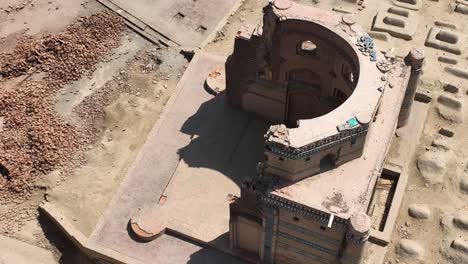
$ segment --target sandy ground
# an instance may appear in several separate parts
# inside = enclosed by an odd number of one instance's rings
[[[81,1],[29,1],[7,0],[0,3],[0,52],[10,52],[19,37],[24,35],[36,37],[46,32],[58,32],[64,29],[80,16],[88,15],[104,9],[95,2]],[[48,220],[38,216],[37,206],[44,200],[46,188],[62,180],[60,176],[59,177],[52,175],[52,177],[44,177],[37,180],[31,199],[21,204],[9,204],[0,206],[0,214],[8,215],[7,220],[0,222],[1,227],[8,226],[7,235],[48,250],[53,253],[54,262],[71,263],[80,255],[73,250],[71,243],[64,238],[63,234],[52,224]],[[6,259],[2,259],[2,264],[19,263],[26,257],[28,261],[40,258],[41,254],[38,250],[33,250],[29,253],[19,253],[23,250],[30,252],[27,245],[8,241],[12,248],[2,247],[0,255],[6,254]],[[21,254],[22,258],[8,258],[8,254],[16,255],[12,253]]]
[[[74,109],[84,103],[102,105],[103,109],[96,126],[96,133],[99,138],[95,145],[88,147],[85,163],[70,174],[58,170],[37,179],[31,199],[23,203],[0,206],[0,214],[6,214],[8,218],[0,223],[1,227],[7,227],[6,235],[52,251],[56,261],[63,263],[82,263],[85,259],[78,254],[55,226],[38,214],[37,207],[42,201],[46,200],[54,203],[72,219],[83,233],[89,234],[110,199],[122,176],[145,140],[147,134],[158,117],[188,62],[177,50],[171,50],[154,45],[130,31],[123,37],[121,46],[115,50],[112,56],[99,64],[94,74],[64,87],[57,95],[55,109],[67,121],[79,125],[81,120]],[[0,34],[1,52],[10,52],[15,45],[17,38],[23,35],[38,36],[44,33],[59,32],[81,16],[91,14],[105,9],[94,1],[5,1],[0,4]],[[10,258],[1,263],[12,263]]]
[[[85,259],[74,251],[69,242],[61,236],[59,231],[45,219],[23,214],[22,208],[35,208],[45,199],[57,205],[75,224],[85,234],[90,234],[141,146],[188,62],[174,50],[155,50],[149,43],[133,33],[128,33],[122,41],[122,45],[107,62],[102,63],[91,78],[86,78],[66,87],[57,96],[56,110],[71,122],[80,122],[72,109],[107,85],[107,90],[118,91],[119,81],[132,88],[125,93],[113,93],[105,110],[97,130],[100,136],[98,142],[87,151],[87,163],[67,176],[58,171],[38,180],[32,198],[24,204],[0,206],[0,213],[11,213],[14,224],[7,235],[49,250],[54,254],[55,260],[64,263],[84,263]],[[414,158],[410,180],[386,259],[386,263],[468,263],[467,253],[450,247],[454,239],[468,240],[468,228],[459,222],[468,215],[468,170],[466,145],[468,129],[466,112],[468,80],[448,73],[443,69],[448,66],[438,60],[438,56],[448,56],[456,59],[459,67],[468,68],[468,58],[466,52],[459,56],[424,46],[427,34],[436,21],[445,21],[456,26],[456,31],[468,35],[468,15],[449,13],[449,4],[455,1],[442,0],[438,2],[425,1],[421,10],[415,12],[418,16],[418,30],[411,42],[391,36],[388,41],[376,40],[380,47],[396,49],[394,53],[404,55],[412,45],[423,47],[427,56],[421,87],[432,91],[433,102],[417,154]],[[79,16],[90,14],[103,8],[94,1],[22,0],[3,0],[0,4],[0,51],[5,52],[14,47],[17,37],[23,34],[36,36],[44,32],[56,32],[62,30]],[[216,54],[225,55],[231,53],[236,32],[244,23],[255,24],[261,17],[261,9],[266,2],[261,0],[246,0],[239,10],[229,18],[227,25],[221,30],[214,42],[205,47],[205,51]],[[393,6],[391,1],[374,2],[365,1],[366,8],[358,12],[356,4],[335,0],[323,1],[302,0],[298,2],[314,4],[329,11],[333,8],[352,11],[357,14],[357,21],[367,29],[371,29],[373,17],[378,11]],[[420,205],[430,211],[429,219],[419,219],[409,214],[407,209],[415,204]],[[157,54],[148,69],[148,61],[143,58],[132,59],[139,51]],[[408,246],[414,250],[408,253],[407,239],[415,243]],[[441,128],[453,132],[453,136],[445,131],[439,132]],[[0,263],[11,263],[0,258]],[[21,243],[18,248],[27,248]],[[450,83],[454,88],[446,87]]]
[[[450,247],[454,239],[459,238],[467,242],[468,236],[468,230],[457,224],[455,218],[466,217],[468,206],[466,201],[468,193],[463,188],[463,183],[467,177],[467,152],[465,147],[468,142],[465,136],[468,132],[468,128],[463,117],[463,123],[454,123],[441,116],[439,112],[440,105],[437,101],[440,96],[447,93],[443,91],[443,85],[437,82],[431,87],[434,93],[433,97],[436,101],[431,108],[419,148],[412,164],[410,179],[393,236],[391,248],[387,253],[387,260],[391,263],[396,263],[390,261],[399,259],[404,263],[462,263],[468,263],[468,256]],[[420,257],[407,257],[402,251],[399,242],[403,239],[415,240],[421,247]],[[421,218],[410,214],[409,208],[417,206],[425,208],[430,213],[428,217]],[[466,106],[468,97],[463,90],[456,96],[461,103]],[[443,136],[440,132],[442,128],[455,133],[452,137]],[[460,115],[467,111],[462,108],[456,113]],[[461,87],[466,87],[466,83]]]
[[[125,57],[133,57],[139,49],[152,50],[151,46],[138,36],[133,35],[131,42],[124,42],[121,48],[128,51],[124,58],[111,62],[104,63],[103,68],[99,69],[93,77],[85,82],[92,83],[98,83],[110,85],[110,90],[127,85],[132,89],[129,93],[115,94],[111,104],[105,107],[100,129],[101,136],[95,146],[90,146],[87,154],[88,160],[86,164],[78,169],[62,184],[49,193],[47,200],[53,204],[72,220],[78,229],[87,236],[91,234],[100,216],[107,207],[113,194],[142,145],[145,141],[146,137],[163,108],[183,71],[186,60],[176,50],[155,50],[159,54],[155,60],[144,62],[143,57],[127,65]],[[59,112],[67,114],[66,105],[59,105]],[[147,72],[144,68],[150,64],[155,67]],[[112,79],[107,82],[102,82],[101,77]],[[82,91],[85,86],[81,83],[77,83]],[[114,73],[108,73],[106,69],[112,69]],[[69,112],[69,119],[73,116],[73,112]],[[67,86],[64,90],[73,89]]]
[[[5,264],[11,263],[24,264],[30,263],[33,258],[37,264],[50,264],[55,263],[55,259],[52,253],[48,251],[7,237],[0,236],[0,246],[2,249],[2,253],[0,256],[0,263]]]
[[[13,48],[17,36],[24,34],[32,36],[36,36],[45,32],[56,32],[61,31],[80,16],[88,15],[104,8],[94,1],[79,0],[73,1],[23,0],[3,0],[0,5],[0,38],[2,45],[2,52],[6,47]],[[5,11],[13,9],[13,11],[7,12]]]

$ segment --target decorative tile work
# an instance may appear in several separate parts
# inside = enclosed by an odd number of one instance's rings
[[[302,215],[306,217],[312,218],[319,222],[327,225],[330,217],[330,214],[325,213],[305,206],[288,200],[277,196],[272,194],[266,194],[261,197],[262,201],[272,205],[286,209],[293,213]],[[339,218],[340,217],[335,216],[333,223],[333,227],[337,227],[338,228],[343,229],[347,228],[347,220]]]
[[[273,153],[282,157],[290,159],[301,159],[305,157],[309,156],[317,152],[320,152],[331,148],[339,144],[343,144],[346,142],[350,142],[360,137],[366,136],[368,129],[369,125],[363,125],[353,129],[345,130],[335,135],[315,142],[304,147],[299,149],[291,148],[284,148],[284,145],[277,144],[272,142],[267,142],[267,149]]]

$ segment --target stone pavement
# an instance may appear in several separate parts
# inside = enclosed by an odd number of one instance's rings
[[[174,220],[170,228],[193,234],[207,234],[206,239],[213,239],[227,230],[228,215],[227,193],[239,193],[238,185],[242,178],[254,172],[256,163],[263,157],[263,133],[269,125],[246,114],[225,105],[223,95],[214,97],[206,92],[203,87],[206,76],[215,67],[223,64],[225,58],[199,53],[195,57],[179,83],[176,93],[168,103],[162,116],[151,132],[143,148],[112,201],[107,212],[102,218],[90,238],[90,242],[147,263],[211,263],[238,263],[236,259],[209,249],[205,249],[169,235],[165,235],[149,243],[140,243],[131,238],[128,231],[128,222],[138,209],[156,204],[163,193],[168,196],[165,203],[173,209]],[[205,260],[197,262],[200,258]]]
[[[227,197],[230,194],[240,195],[239,185],[249,176],[255,175],[256,164],[263,159],[263,136],[269,125],[264,121],[258,120],[236,110],[231,109],[226,105],[224,96],[220,95],[203,105],[200,109],[204,109],[195,114],[195,122],[200,123],[200,128],[196,136],[182,151],[182,160],[164,194],[167,198],[165,204],[161,206],[170,212],[167,227],[195,240],[207,243],[216,239],[229,231],[229,203]]]

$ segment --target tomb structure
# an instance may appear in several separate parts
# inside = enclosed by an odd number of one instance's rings
[[[233,54],[226,60],[226,95],[230,104],[274,123],[265,134],[265,160],[257,166],[257,174],[242,185],[240,197],[234,197],[230,205],[230,243],[233,250],[248,259],[265,263],[359,263],[363,261],[364,249],[371,232],[370,209],[376,182],[380,176],[397,123],[400,109],[411,74],[411,59],[396,58],[379,51],[370,37],[355,21],[352,15],[329,12],[298,4],[288,0],[274,0],[264,8],[263,22],[256,26],[246,26],[239,30],[235,42]],[[406,124],[411,106],[408,102],[404,109],[402,125]],[[417,66],[419,70],[422,61],[421,53],[414,49],[407,57],[418,55]],[[413,100],[415,87],[413,85],[408,100]]]

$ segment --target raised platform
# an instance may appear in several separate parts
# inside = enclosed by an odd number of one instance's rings
[[[189,261],[194,256],[207,254],[224,263],[240,263],[237,259],[190,244],[173,236],[165,234],[150,243],[141,243],[130,235],[128,228],[129,219],[135,215],[139,208],[163,207],[169,217],[164,220],[168,233],[229,252],[229,246],[227,234],[229,217],[228,204],[228,194],[239,194],[239,184],[250,175],[255,174],[255,164],[263,158],[263,134],[270,125],[254,117],[225,105],[224,94],[214,97],[206,92],[203,87],[204,81],[208,73],[226,59],[201,53],[196,55],[180,82],[176,93],[168,103],[162,117],[155,126],[138,158],[90,239],[78,234],[62,215],[52,207],[45,205],[43,209],[90,255],[113,262],[138,263],[171,263],[171,261]],[[388,241],[406,184],[407,169],[425,121],[428,105],[416,101],[409,125],[398,132],[403,136],[397,138],[387,161],[402,168],[399,184],[392,204],[392,208],[383,232],[373,231],[371,240],[377,244],[370,243],[368,249],[373,263],[383,258],[386,247],[381,245]],[[162,220],[157,211],[147,222]],[[387,88],[385,96],[396,95],[398,91]],[[175,257],[181,249],[188,253]],[[388,100],[387,107],[391,107],[392,100]],[[205,261],[214,259],[206,257]],[[394,133],[391,127],[389,133]]]
[[[160,238],[148,243],[140,243],[129,234],[128,225],[130,219],[142,208],[161,207],[168,211],[169,219],[162,219],[161,213],[148,221],[165,221],[168,229],[203,243],[215,242],[228,231],[229,213],[227,195],[231,193],[239,194],[239,183],[246,177],[255,173],[255,164],[263,158],[263,133],[267,130],[268,124],[238,110],[233,109],[225,105],[225,101],[222,94],[215,97],[207,93],[203,86],[208,73],[216,67],[223,64],[225,58],[200,53],[195,56],[178,85],[176,93],[168,103],[162,116],[150,134],[136,161],[123,182],[105,214],[91,236],[92,243],[121,253],[126,256],[146,262],[161,258],[161,250],[171,250],[161,244],[167,237]]]
[[[225,58],[204,54],[200,52],[193,59],[179,83],[174,94],[168,102],[160,118],[151,131],[133,166],[129,170],[108,208],[89,238],[77,229],[73,222],[51,203],[45,203],[41,207],[63,230],[80,249],[94,260],[115,263],[153,263],[157,264],[170,263],[242,263],[242,261],[196,242],[206,242],[199,239],[187,240],[187,235],[181,237],[179,233],[195,230],[199,227],[212,239],[226,228],[222,215],[228,214],[226,194],[240,190],[237,183],[241,181],[243,176],[249,174],[244,168],[256,168],[251,164],[244,166],[239,165],[247,161],[254,163],[256,158],[261,158],[263,147],[263,133],[268,125],[261,121],[224,105],[221,95],[215,98],[202,87],[209,72],[224,62]],[[179,209],[170,214],[174,219],[168,229],[182,232],[169,232],[160,236],[156,240],[146,243],[136,239],[129,230],[129,220],[141,208],[157,205],[160,200],[165,200],[168,208],[172,210],[174,204],[181,204]],[[257,139],[261,140],[257,151],[246,150],[248,145]],[[257,138],[243,137],[247,130],[258,130]],[[245,158],[237,159],[237,152],[242,152]],[[209,230],[208,225],[213,225],[215,232]],[[187,234],[199,237],[201,233]],[[187,181],[181,176],[188,176]],[[214,208],[211,202],[216,202]]]

